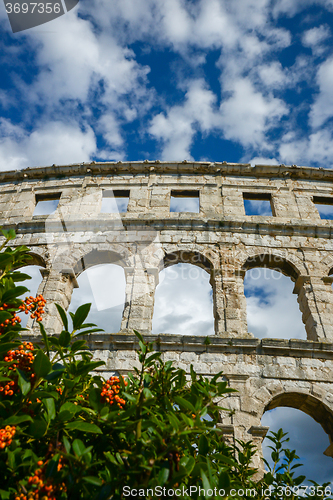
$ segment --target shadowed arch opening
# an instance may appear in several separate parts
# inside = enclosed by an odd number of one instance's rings
[[[28,252],[28,253],[32,258],[28,261],[27,265],[32,266],[37,266],[45,268],[46,266],[44,259],[39,255],[33,252]]]
[[[333,442],[333,413],[323,402],[311,395],[294,392],[286,392],[288,393],[283,393],[276,396],[271,400],[265,408],[265,411],[271,410],[280,406],[289,407],[301,410],[302,411],[313,418],[317,422],[321,425],[330,438],[330,442]]]
[[[152,329],[153,333],[170,333],[185,335],[201,335],[205,336],[214,334],[213,295],[213,290],[210,283],[212,264],[207,258],[196,252],[178,251],[166,255],[162,263],[163,267],[159,275],[159,284],[156,288],[155,295],[155,302]]]
[[[199,253],[194,251],[189,251],[181,250],[170,253],[166,254],[163,260],[162,264],[164,269],[174,265],[182,263],[183,264],[191,264],[199,267],[203,269],[209,273],[212,271],[213,267],[211,262],[203,255]]]
[[[261,421],[261,425],[269,427],[269,432],[277,432],[281,427],[291,440],[283,445],[291,450],[296,449],[297,454],[300,458],[298,463],[303,465],[297,471],[297,475],[303,475],[322,484],[333,480],[332,462],[333,448],[332,442],[333,418],[331,409],[318,399],[311,395],[300,393],[296,391],[290,391],[275,396],[266,406]],[[272,464],[270,445],[273,444],[266,437],[263,442],[263,453],[266,460]]]
[[[286,276],[290,277],[295,283],[300,273],[293,264],[292,264],[286,259],[280,256],[269,253],[264,253],[254,256],[248,257],[242,267],[245,271],[256,267],[267,268],[280,272]]]
[[[74,271],[77,276],[84,271],[94,266],[106,264],[114,264],[122,267],[126,267],[126,262],[123,256],[117,252],[108,250],[106,251],[93,250],[87,254],[82,257],[76,264],[74,268]]]

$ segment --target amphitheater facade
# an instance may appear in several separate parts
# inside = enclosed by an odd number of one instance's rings
[[[126,297],[120,331],[92,334],[87,341],[95,357],[106,362],[105,373],[126,373],[137,364],[135,329],[147,335],[163,353],[164,360],[172,360],[189,373],[191,363],[199,374],[211,376],[221,370],[231,386],[238,390],[223,401],[223,405],[235,412],[221,413],[220,430],[226,440],[251,439],[260,447],[268,428],[260,425],[264,411],[280,406],[290,406],[304,411],[322,425],[329,438],[326,454],[333,457],[333,293],[331,284],[333,271],[333,221],[321,219],[315,204],[333,205],[333,170],[282,165],[278,166],[199,162],[176,163],[146,161],[127,163],[93,163],[0,172],[0,209],[3,228],[15,228],[17,236],[13,244],[30,246],[35,264],[42,266],[43,279],[38,291],[48,300],[45,328],[56,335],[61,327],[54,303],[58,303],[67,309],[79,274],[90,266],[111,262],[124,268],[126,279]],[[208,338],[188,335],[151,334],[155,290],[161,269],[180,262],[191,263],[209,272],[213,293],[215,335]],[[292,340],[292,332],[286,332],[289,340],[255,338],[247,329],[244,278],[246,270],[266,266],[292,278],[308,340]],[[170,196],[199,199],[200,212],[170,212]],[[244,199],[270,201],[272,216],[245,215]],[[127,213],[102,213],[101,206],[106,197],[128,198]],[[58,200],[58,207],[52,215],[33,215],[38,201]],[[33,334],[38,338],[38,329],[32,324]]]

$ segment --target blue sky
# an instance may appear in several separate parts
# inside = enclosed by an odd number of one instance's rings
[[[80,0],[79,5],[67,14],[47,24],[12,35],[3,3],[0,4],[0,169],[4,170],[46,165],[103,160],[198,160],[293,164],[332,168],[333,154],[333,56],[332,52],[333,0],[89,0]],[[249,329],[257,336],[306,338],[297,303],[289,300],[292,286],[288,278],[277,280],[270,274],[254,277],[248,273],[245,283],[247,296]],[[181,286],[166,273],[158,290],[154,326],[158,330],[171,323],[162,313],[168,297],[179,297],[169,315],[178,331],[185,331],[195,321],[198,332],[212,329],[211,294],[207,278],[200,275],[196,286],[189,286],[194,295],[189,297],[185,275]],[[333,460],[322,456],[323,442],[328,439],[321,429],[311,427],[311,446],[301,446],[309,437],[309,420],[276,410],[263,417],[275,429],[281,426],[296,436],[295,448],[300,446],[307,466],[306,473],[318,481],[329,478]],[[81,296],[72,301],[78,303],[87,299],[93,277],[85,282],[82,274]],[[185,315],[178,307],[182,295],[186,296],[189,309]],[[115,314],[122,313],[118,303]]]
[[[79,5],[67,14],[47,24],[12,35],[3,4],[0,8],[1,45],[0,130],[0,164],[2,169],[93,160],[185,159],[239,162],[269,162],[330,167],[333,155],[332,134],[333,89],[331,83],[333,72],[332,41],[333,2],[329,0],[239,0],[232,2],[225,0],[112,0],[80,0]]]

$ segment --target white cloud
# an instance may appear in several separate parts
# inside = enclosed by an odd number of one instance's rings
[[[96,143],[94,133],[88,126],[83,130],[76,124],[57,122],[52,122],[42,125],[29,134],[21,127],[12,124],[6,120],[0,120],[0,170],[19,169],[35,166],[58,164],[64,164],[88,161],[96,150]]]
[[[211,91],[206,88],[203,80],[196,80],[189,83],[185,98],[183,105],[177,105],[168,109],[167,114],[161,113],[157,115],[152,119],[149,130],[150,134],[163,143],[162,159],[176,160],[191,159],[190,149],[194,136],[198,130],[205,132],[214,128],[217,124],[217,116],[213,109],[216,97]]]
[[[287,107],[283,101],[270,94],[265,96],[255,88],[248,78],[240,78],[233,82],[231,96],[223,101],[221,105],[221,125],[223,128],[225,138],[239,142],[244,146],[261,147],[269,148],[265,139],[265,134],[268,130],[276,125],[277,120],[288,113]]]
[[[196,266],[189,264],[177,264],[161,271],[160,276],[160,283],[157,287],[155,293],[155,304],[153,320],[153,333],[170,333],[186,335],[201,335],[205,336],[214,334],[214,326],[212,296],[212,289],[209,283],[210,276],[202,269]]]
[[[296,295],[292,294],[294,284],[290,278],[286,277],[279,272],[264,268],[256,268],[247,272],[244,282],[247,306],[248,330],[253,333],[255,337],[262,338],[266,337],[275,338],[295,338],[306,339],[306,333],[305,328],[302,322],[302,316],[297,301]]]
[[[317,81],[319,88],[319,93],[316,98],[314,103],[311,108],[310,117],[310,122],[313,128],[321,127],[326,121],[332,117],[333,113],[333,88],[332,84],[333,78],[333,58],[331,57],[320,65],[317,75]]]
[[[277,159],[273,158],[261,157],[255,157],[248,161],[247,160],[243,160],[248,162],[246,163],[250,163],[252,166],[257,165],[279,165],[280,163]]]
[[[285,71],[283,71],[281,63],[278,61],[274,61],[268,64],[263,64],[258,67],[258,73],[261,80],[263,84],[269,88],[280,88],[285,86],[288,82],[288,78]]]
[[[310,47],[315,55],[320,55],[324,52],[325,48],[322,46],[324,41],[326,41],[331,35],[330,28],[326,25],[321,25],[321,26],[310,29],[304,32],[302,36],[302,42],[305,47]]]
[[[119,266],[112,264],[106,264],[104,265],[94,266],[79,275],[78,280],[79,288],[73,290],[69,311],[74,312],[81,305],[85,303],[92,303],[91,309],[87,320],[96,324],[108,333],[117,333],[120,329],[125,297],[125,281],[124,270]]]
[[[285,135],[281,142],[282,142],[279,150],[281,161],[287,164],[295,164],[307,165],[312,164],[319,165],[325,168],[332,168],[333,160],[333,132],[330,127],[310,134],[308,137],[298,139],[296,135],[292,132]]]

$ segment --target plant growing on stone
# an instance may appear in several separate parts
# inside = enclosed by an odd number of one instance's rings
[[[123,499],[135,496],[147,498],[253,498],[264,499],[267,488],[271,487],[270,498],[281,498],[278,488],[301,486],[305,478],[295,476],[293,464],[297,454],[282,449],[284,434],[272,435],[274,467],[259,482],[253,479],[256,471],[250,464],[256,448],[250,443],[237,442],[233,448],[225,444],[217,426],[220,408],[217,403],[231,390],[218,374],[211,379],[198,376],[192,368],[190,374],[174,367],[171,361],[163,362],[160,354],[136,332],[139,346],[137,367],[125,378],[115,375],[106,380],[95,372],[104,362],[94,360],[82,337],[101,330],[86,321],[91,304],[82,305],[71,317],[72,328],[64,310],[57,306],[64,327],[59,336],[49,336],[41,321],[45,302],[42,296],[30,297],[23,302],[19,297],[28,290],[16,284],[28,277],[16,269],[29,262],[27,247],[8,248],[7,242],[15,237],[15,233],[3,231],[5,239],[0,256],[0,467],[1,474],[0,495],[2,499],[38,500],[69,499]],[[41,336],[34,342],[24,337],[28,334],[20,326],[19,313],[27,313],[39,321]],[[291,498],[302,498],[293,489]],[[312,498],[324,498],[325,490],[321,496],[308,495]]]

